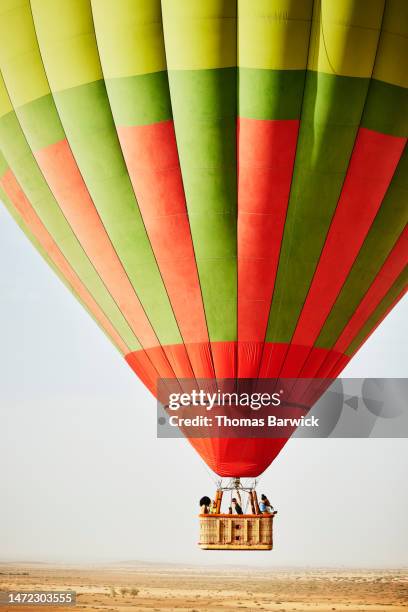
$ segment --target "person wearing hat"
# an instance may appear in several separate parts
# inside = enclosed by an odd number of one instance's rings
[[[209,497],[207,496],[205,496],[201,498],[199,503],[200,507],[200,513],[203,514],[208,514],[209,512],[209,508],[211,501]]]
[[[267,497],[263,494],[261,496],[261,501],[259,505],[260,512],[263,513],[272,513],[274,510]]]

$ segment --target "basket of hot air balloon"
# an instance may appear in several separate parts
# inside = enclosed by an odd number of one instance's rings
[[[263,505],[262,512],[259,505],[254,482],[253,486],[243,486],[240,479],[232,479],[226,486],[217,488],[215,499],[207,511],[200,514],[200,536],[199,547],[204,550],[271,550],[273,546],[273,520],[277,513],[268,503]],[[222,502],[225,493],[234,491],[237,498],[231,497],[231,504],[228,509],[228,513],[222,513]],[[251,505],[249,511],[241,506],[243,494],[247,494],[247,503]],[[234,515],[232,504],[234,505]]]
[[[369,336],[406,292],[408,275],[407,188],[407,64],[408,2],[404,0],[199,0],[9,0],[0,2],[0,199],[43,258],[94,319],[154,396],[160,379],[195,380],[286,378],[335,379]],[[282,450],[287,439],[193,438],[189,440],[208,466],[221,477],[258,477]],[[201,517],[202,546],[272,545],[271,519],[251,515],[246,519]]]
[[[216,517],[210,515],[200,517],[200,540],[199,545],[202,550],[269,550],[273,549],[272,527],[273,516],[255,516],[231,517],[227,515]]]

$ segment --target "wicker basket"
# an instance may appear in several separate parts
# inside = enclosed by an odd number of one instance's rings
[[[200,515],[200,540],[199,545],[201,549],[210,550],[271,550],[273,547],[273,520],[274,514],[250,515],[240,515],[220,514],[216,515],[208,514]]]

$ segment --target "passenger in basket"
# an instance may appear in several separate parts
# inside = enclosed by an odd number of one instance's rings
[[[232,507],[233,513],[235,513],[242,516],[243,512],[241,505],[238,503],[236,498],[232,498]]]
[[[270,503],[267,497],[263,494],[261,496],[261,501],[259,505],[260,512],[263,513],[271,513],[275,512],[273,507]]]
[[[211,505],[209,509],[209,513],[212,514],[217,514],[217,504],[215,500],[211,502]]]
[[[209,507],[211,503],[211,501],[209,497],[207,496],[205,496],[201,498],[199,503],[200,507],[200,513],[203,514],[208,514],[209,512]]]

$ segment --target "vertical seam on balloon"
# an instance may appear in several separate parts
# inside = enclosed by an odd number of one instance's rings
[[[307,299],[311,287],[320,261],[322,256],[327,239],[343,190],[345,182],[349,172],[350,162],[352,158],[359,132],[361,128],[361,122],[364,116],[365,109],[372,85],[372,79],[380,45],[381,37],[383,31],[382,27],[386,10],[386,6],[384,2],[377,44],[373,62],[369,84],[363,106],[359,124],[348,165],[334,212],[333,213],[320,255],[315,268],[307,294],[300,311],[292,337],[296,331],[296,327]],[[323,322],[320,331],[321,331],[336,304],[340,294],[362,249],[375,220],[380,212],[382,204],[386,196],[384,193],[380,206],[366,234],[363,242],[355,257],[347,275],[340,288],[329,312]],[[346,323],[333,343],[331,349],[335,345],[337,341],[347,324]],[[309,353],[300,371],[302,371],[306,365],[310,355]],[[317,336],[314,341],[310,351],[316,346]],[[327,356],[323,361],[320,367],[322,367],[327,360]],[[391,179],[387,189],[387,193],[393,180]],[[398,163],[393,174],[394,178]],[[400,160],[403,155],[401,153]],[[364,299],[364,294],[361,299]]]
[[[374,224],[381,211],[382,204],[386,197],[398,168],[398,161],[391,178],[386,191],[381,201],[381,203],[373,219],[364,236],[364,238],[359,249],[356,254],[352,262],[348,273],[340,287],[335,299],[331,307],[322,324],[321,331],[337,302],[337,300],[357,260],[360,253],[364,246]],[[336,207],[326,236],[321,255],[322,255],[324,248],[326,244],[328,235],[332,226],[337,206]],[[310,286],[312,285],[319,264],[321,260],[321,256],[320,255]],[[399,160],[401,159],[405,149],[405,144],[404,149],[401,153]],[[313,347],[317,339],[317,338],[313,341]],[[304,302],[306,302],[309,292],[308,293]],[[339,201],[340,200],[342,193],[341,191]],[[393,249],[391,248],[389,252]],[[301,314],[300,312],[299,319]]]
[[[299,138],[302,127],[302,118],[305,95],[306,86],[308,75],[308,66],[311,43],[312,39],[313,21],[314,12],[317,5],[313,4],[311,19],[310,24],[309,36],[304,75],[304,82],[302,94],[302,98],[300,107],[299,126],[296,144],[296,150],[294,159],[290,186],[284,224],[281,241],[278,260],[271,299],[267,324],[265,332],[264,347],[267,336],[275,292],[276,284],[281,264],[281,257],[283,261],[282,245],[283,245],[286,227],[289,211],[294,181],[296,166],[296,160],[298,153]],[[290,347],[290,342],[287,344],[285,356],[283,357],[277,379],[279,376],[281,371]],[[278,311],[278,316],[280,312],[282,304],[282,298],[281,298]],[[286,260],[287,262],[289,259],[289,255],[288,253]]]
[[[373,60],[370,79],[361,112],[360,119],[357,129],[352,149],[349,158],[346,171],[344,175],[338,198],[330,220],[319,256],[316,263],[306,294],[298,314],[295,325],[292,332],[289,344],[291,344],[293,338],[302,312],[308,296],[320,261],[326,244],[328,235],[340,201],[346,179],[348,175],[350,164],[353,154],[361,125],[361,121],[364,115],[364,112],[369,94],[372,76],[377,58],[378,51],[380,42],[385,11],[385,2],[384,2],[380,25],[378,32],[378,37],[376,49]],[[314,346],[314,343],[313,343],[305,360],[304,365],[306,364]],[[287,353],[281,365],[280,372],[281,372],[285,365],[288,354]],[[323,19],[321,15],[320,25],[323,33]]]
[[[79,165],[73,152],[67,136],[65,130],[58,108],[55,102],[54,93],[51,88],[42,54],[36,29],[35,21],[32,9],[31,0],[29,0],[30,9],[34,31],[45,76],[55,108],[60,123],[72,155],[87,191],[97,213],[102,225],[103,226],[114,251],[115,251],[117,257],[121,264],[125,274],[128,279],[130,284],[132,287],[136,297],[139,302],[149,324],[154,334],[158,341],[158,346],[160,346],[163,353],[164,357],[173,373],[175,374],[172,367],[154,330],[146,313],[142,303],[139,298],[133,284],[130,280],[121,259],[118,254],[103,223],[92,197],[88,190],[86,183],[82,175]],[[106,287],[105,283],[96,270],[95,271],[97,275],[98,275],[107,291],[117,306],[125,321],[127,322],[127,320],[119,306]],[[151,360],[146,351],[146,349],[140,341],[138,335],[128,323],[138,341],[141,348],[145,353],[150,362]],[[73,232],[75,237],[82,248],[81,244],[75,233]],[[156,371],[156,369],[152,361],[151,363]],[[85,256],[89,259],[84,249]],[[95,269],[91,261],[89,260],[93,268]],[[59,207],[57,199],[55,198],[55,199]],[[62,210],[60,209],[63,215],[65,216]]]
[[[213,372],[216,382],[217,380],[217,374],[213,355],[212,342],[208,327],[208,321],[202,291],[201,281],[197,263],[193,237],[192,234],[190,222],[190,217],[188,213],[187,197],[185,197],[186,208],[189,221],[191,238],[193,246],[194,254],[196,261],[197,271],[202,299],[204,314],[206,322],[209,341],[208,343]],[[163,36],[167,70],[168,73],[167,58],[166,39],[164,22],[162,13]],[[217,447],[219,453],[220,444],[218,437],[209,441],[212,448]],[[172,104],[172,96],[170,79],[168,79],[170,98],[171,106]],[[184,193],[185,194],[183,173],[181,170],[181,162],[180,165],[180,170]],[[236,342],[231,343],[237,353]],[[177,131],[175,128],[175,132],[176,144],[177,142]],[[176,129],[176,122],[174,118],[174,125]],[[236,268],[237,278],[238,276],[238,268]],[[238,317],[236,313],[236,321],[238,321]],[[215,450],[213,453],[215,458]],[[237,10],[236,12],[236,19],[237,17]],[[173,107],[172,109],[172,115],[173,113]],[[236,171],[236,164],[235,169]]]
[[[373,226],[381,212],[382,207],[390,189],[393,187],[393,181],[398,170],[399,164],[404,156],[407,145],[405,144],[398,163],[395,169],[381,204],[366,235],[359,251],[354,259],[349,272],[336,297],[336,299],[331,308],[327,316],[319,333],[320,334],[337,303],[339,297],[352,272],[365,245],[370,236]],[[377,269],[376,274],[380,271],[401,235],[401,232],[384,256]],[[371,281],[366,290],[361,295],[358,304],[363,300],[372,283],[375,279],[375,276],[370,278]],[[339,333],[340,336],[347,323],[347,321]],[[338,336],[334,342],[333,346],[337,342]],[[316,338],[317,342],[319,336]]]
[[[371,230],[381,210],[383,203],[392,184],[392,181],[397,171],[398,163],[397,163],[386,192],[376,213],[369,228],[368,228],[363,241],[350,266],[348,273],[340,287],[331,307],[323,322],[311,348],[312,349],[317,346],[316,344],[318,337],[337,302],[346,283],[369,236]],[[395,242],[389,250],[383,261],[378,267],[374,277],[371,278],[371,281],[365,292],[361,296],[358,305],[362,302],[374,282],[375,282],[376,276],[383,266],[394,247],[396,242]],[[332,349],[348,324],[350,318],[341,329],[337,337],[330,348]],[[302,372],[307,363],[308,357],[300,370]],[[400,157],[401,158],[407,145],[405,145]],[[327,233],[329,233],[331,224]],[[398,241],[400,234],[397,239]]]
[[[171,302],[167,287],[163,277],[162,272],[158,263],[156,255],[152,245],[150,239],[142,213],[140,209],[129,171],[120,141],[117,135],[117,128],[111,105],[108,89],[106,84],[102,62],[99,50],[93,12],[92,0],[90,0],[89,4],[96,50],[104,84],[112,121],[117,139],[118,143],[118,147],[124,164],[127,171],[130,185],[133,193],[135,204],[139,210],[141,218],[146,235],[164,290],[177,328],[184,347],[191,371],[194,373],[191,362],[190,357],[186,348],[183,336]],[[151,323],[142,301],[138,298],[142,307],[164,353],[166,359],[168,359],[160,339],[157,336]],[[170,362],[169,364],[175,375],[175,378],[178,379]],[[135,292],[137,296],[136,289]]]
[[[313,20],[313,14],[314,8],[313,6],[310,22],[308,45],[305,60],[305,64],[302,95],[299,112],[299,124],[296,142],[296,146],[292,169],[290,185],[288,194],[285,214],[285,218],[283,226],[277,261],[276,270],[273,287],[270,300],[268,316],[265,329],[264,338],[262,345],[262,349],[258,367],[257,379],[259,379],[259,375],[262,367],[268,330],[276,284],[282,255],[282,248],[285,231],[293,185],[296,161],[298,150],[299,138],[301,126],[302,113],[304,101],[306,85],[308,60],[309,56],[311,40]],[[270,355],[268,364],[271,358]]]
[[[376,309],[380,307],[381,303],[386,299],[395,283],[399,280],[406,270],[406,266],[388,288],[384,294],[375,305],[370,308],[370,311],[365,318],[352,337],[346,348],[342,351],[339,360],[342,355],[347,356],[346,352],[355,340],[374,313]],[[386,312],[367,334],[352,355],[348,355],[349,359],[358,351],[384,319],[387,313],[393,308],[391,307],[386,310]],[[378,270],[376,275],[363,295],[360,300],[358,306],[362,303],[374,284],[378,276],[378,273],[382,270],[394,247],[389,252],[386,259]],[[341,329],[332,347],[333,348],[340,337],[351,320],[351,317]],[[325,358],[319,366],[319,371],[323,368],[328,358]],[[331,368],[330,372],[334,370],[338,361]],[[400,239],[405,230],[403,230],[399,236],[398,240]]]
[[[215,365],[213,356],[211,340],[209,330],[206,310],[203,295],[200,275],[199,272],[195,247],[191,228],[190,219],[187,203],[187,198],[185,192],[183,173],[181,169],[181,165],[179,156],[178,145],[177,146],[177,153],[179,161],[180,173],[183,189],[186,213],[189,224],[190,236],[196,267],[198,281],[206,326],[207,331],[208,345],[213,375],[215,376]],[[164,24],[162,8],[162,3],[160,0],[160,8],[162,21],[163,43],[164,51],[166,62],[166,71],[168,76],[167,54],[166,47],[166,37],[164,31]],[[169,93],[169,97],[172,110],[172,116],[174,127],[175,128],[176,123],[173,112],[170,79],[167,77]],[[177,134],[176,129],[174,129],[176,143],[177,145]]]
[[[332,311],[335,307],[338,299],[355,265],[359,255],[365,244],[375,221],[381,210],[381,204],[366,234],[363,242],[351,265],[348,273],[342,284],[332,305],[320,329],[320,333],[324,326]],[[357,307],[360,305],[369,291],[376,278],[376,276],[382,268],[393,249],[395,245],[395,242],[391,247],[382,261],[371,279],[371,281],[367,288],[360,297]],[[349,319],[339,331],[329,350],[333,349],[351,319]],[[382,201],[383,203],[391,186],[392,182],[399,164],[397,164],[392,178]],[[307,364],[309,356],[308,356],[303,364],[299,374],[300,376]],[[314,348],[319,348],[316,344],[319,334],[318,334],[311,348],[311,353]],[[323,361],[319,368],[323,366],[327,359],[327,356]],[[401,234],[399,234],[397,240],[398,240]]]

